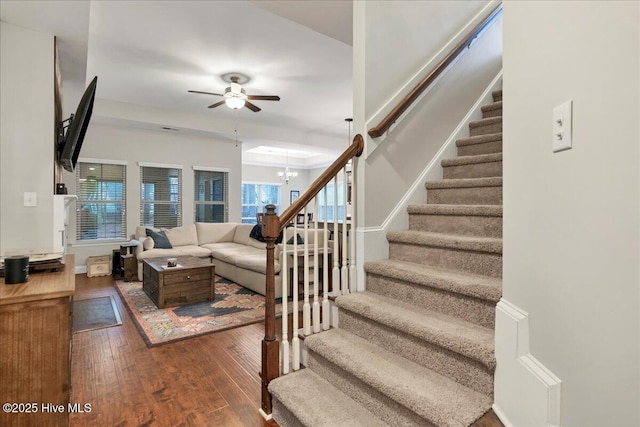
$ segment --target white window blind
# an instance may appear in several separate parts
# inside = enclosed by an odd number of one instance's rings
[[[78,162],[76,169],[76,191],[78,199],[76,206],[76,240],[82,240],[113,239],[126,238],[126,165],[120,164],[110,164],[87,162]]]
[[[140,216],[141,224],[146,226],[159,228],[161,227],[170,228],[182,225],[182,171],[180,168],[164,167],[141,166],[141,185]]]
[[[242,183],[242,213],[241,222],[247,224],[257,224],[256,213],[264,213],[264,207],[269,204],[275,204],[277,214],[280,209],[281,185],[276,184]]]
[[[208,222],[219,223],[228,221],[228,172],[207,170],[195,170],[194,173],[194,202],[195,218],[196,222]]]

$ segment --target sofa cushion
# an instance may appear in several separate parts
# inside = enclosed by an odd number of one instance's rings
[[[266,252],[247,245],[243,245],[232,242],[213,244],[206,245],[203,247],[210,250],[211,254],[215,259],[219,259],[231,264],[235,265],[237,260],[240,258],[258,253],[262,254],[266,261]]]
[[[236,265],[238,268],[242,268],[258,272],[259,273],[266,274],[266,252],[259,254],[246,254],[236,259]],[[279,273],[281,268],[280,263],[276,261],[275,264],[275,274]]]
[[[236,228],[233,240],[236,243],[247,245],[249,244],[250,237],[251,231],[255,225],[251,224],[239,224]]]
[[[239,223],[209,223],[197,222],[195,225],[197,230],[198,244],[201,246],[211,243],[225,242],[229,242],[233,241],[235,230]]]
[[[248,244],[248,245],[258,249],[266,250],[266,242],[262,242],[252,238],[250,238]]]
[[[170,228],[162,228],[173,247],[176,247],[192,245],[198,246],[198,238],[196,230],[195,224],[185,225],[185,226]]]
[[[164,231],[154,231],[151,229],[147,228],[146,231],[147,236],[154,240],[154,247],[160,249],[172,249],[173,246]]]
[[[135,238],[139,240],[141,237],[145,237],[147,236],[146,229],[148,228],[154,231],[160,231],[160,229],[155,228],[151,227],[147,227],[143,225],[139,226],[137,226],[135,232]]]
[[[144,251],[137,256],[138,260],[164,257],[178,257],[187,255],[202,258],[209,257],[211,252],[207,249],[192,245],[177,247],[170,249],[158,249],[156,248]]]

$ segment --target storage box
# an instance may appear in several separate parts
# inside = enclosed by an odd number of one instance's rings
[[[102,276],[111,274],[111,260],[109,254],[104,256],[91,256],[87,258],[87,277],[91,277]]]

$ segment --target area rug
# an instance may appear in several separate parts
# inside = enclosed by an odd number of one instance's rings
[[[152,347],[216,332],[263,321],[264,317],[264,296],[223,278],[216,276],[215,300],[182,306],[160,309],[156,306],[142,289],[142,282],[132,282],[116,281],[116,287],[147,346]],[[277,303],[276,310],[277,315],[281,313],[281,305]]]
[[[73,333],[88,331],[103,328],[121,325],[122,323],[115,301],[112,296],[101,297],[81,300],[74,300],[73,303],[72,329]]]

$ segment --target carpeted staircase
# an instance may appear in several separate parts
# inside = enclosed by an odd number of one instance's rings
[[[444,179],[426,182],[428,204],[409,206],[409,230],[388,233],[389,259],[365,263],[367,291],[337,297],[340,328],[309,336],[304,340],[310,354],[307,368],[272,381],[269,388],[273,396],[273,418],[282,426],[470,426],[492,407],[493,397],[495,307],[501,296],[502,254],[502,90],[493,93],[494,103],[482,107],[483,119],[470,123],[470,137],[457,141],[458,157],[442,161]]]

